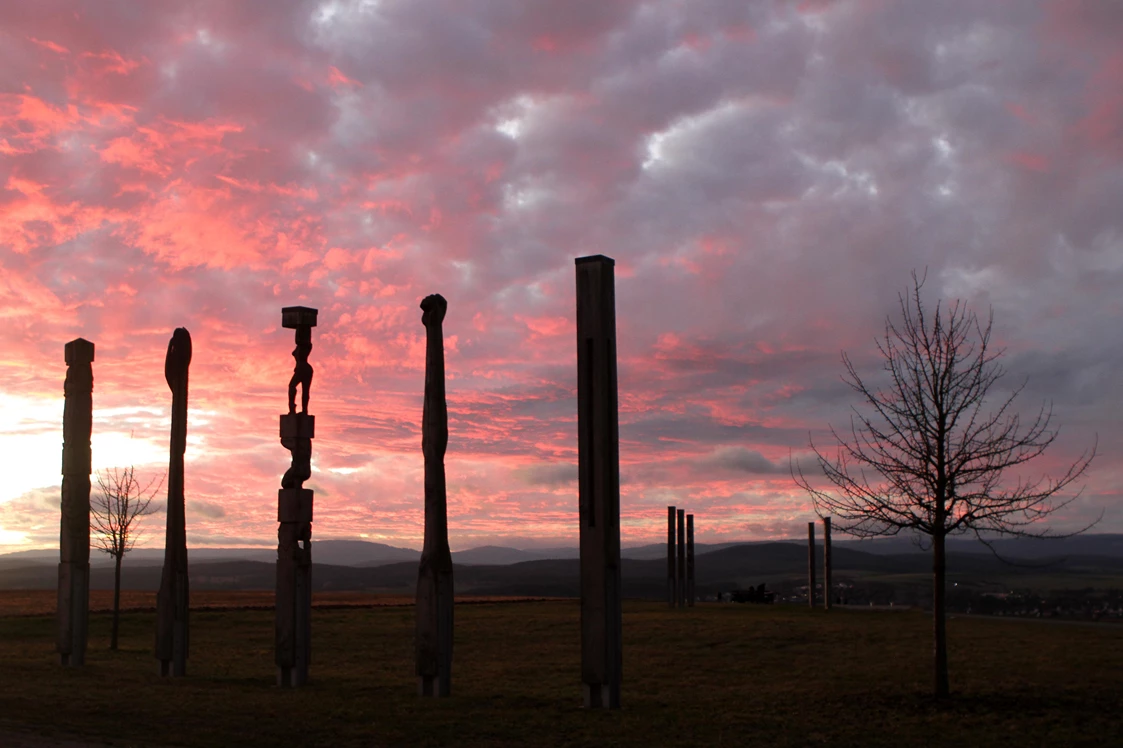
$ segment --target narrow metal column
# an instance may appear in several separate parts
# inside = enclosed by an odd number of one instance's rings
[[[815,586],[816,582],[815,565],[816,561],[815,546],[815,522],[808,522],[808,603],[810,608],[814,608],[815,604]]]
[[[678,591],[676,603],[679,608],[685,607],[686,593],[686,545],[685,522],[685,510],[677,509],[677,537],[678,541],[677,556],[677,565]]]
[[[824,578],[823,582],[824,590],[824,608],[828,610],[832,608],[832,568],[831,545],[831,517],[823,517],[824,533]]]
[[[690,514],[686,516],[687,523],[686,530],[686,542],[687,546],[686,551],[686,603],[688,607],[693,607],[695,600],[695,591],[694,587],[695,571],[694,546],[694,515]]]
[[[668,506],[667,553],[667,599],[669,607],[673,608],[676,606],[677,586],[676,571],[675,524],[676,510],[674,506]]]

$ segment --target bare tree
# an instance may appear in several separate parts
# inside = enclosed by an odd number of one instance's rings
[[[115,561],[113,611],[110,649],[116,650],[118,646],[121,568],[124,555],[132,550],[141,533],[136,524],[137,518],[156,512],[150,505],[162,485],[164,477],[154,478],[142,487],[136,477],[134,467],[124,469],[115,468],[95,472],[99,493],[91,498],[91,526],[94,541],[98,549],[110,555]]]
[[[796,464],[792,476],[810,495],[819,516],[831,515],[841,531],[860,537],[895,535],[904,530],[930,536],[933,560],[934,689],[937,699],[949,695],[945,615],[945,538],[970,532],[986,544],[994,536],[1069,537],[1089,528],[1067,534],[1033,530],[1031,525],[1075,500],[1058,496],[1084,473],[1095,454],[1095,445],[1055,478],[1007,474],[1042,454],[1056,440],[1058,432],[1052,426],[1052,406],[1044,403],[1032,420],[1022,420],[1013,407],[1026,382],[1001,396],[991,390],[1006,372],[997,361],[1004,352],[991,345],[992,312],[985,327],[959,300],[945,307],[938,303],[930,318],[920,298],[924,279],[914,272],[911,293],[899,295],[900,322],[887,319],[883,338],[877,344],[889,382],[877,389],[862,377],[844,352],[845,380],[863,402],[863,410],[854,407],[848,435],[829,430],[838,446],[832,459],[810,441],[829,486],[815,488]],[[994,407],[988,407],[987,395],[995,396]]]

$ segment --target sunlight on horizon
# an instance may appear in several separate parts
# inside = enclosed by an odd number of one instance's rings
[[[5,547],[12,546],[25,546],[28,542],[28,538],[27,534],[22,532],[9,530],[0,525],[0,548],[5,548],[5,551],[9,550]],[[24,548],[11,548],[10,550],[21,550]]]
[[[38,399],[0,394],[0,451],[21,469],[10,473],[0,490],[0,503],[14,500],[34,490],[60,487],[63,438],[62,427],[63,399]],[[111,467],[142,466],[166,463],[167,448],[146,439],[135,438],[122,431],[98,430],[105,412],[94,408],[94,431],[91,442],[94,471]],[[142,408],[125,410],[120,408],[113,410],[114,415],[134,413],[140,415],[140,421],[146,427],[154,427],[158,434],[165,418],[162,414],[155,416]],[[127,419],[130,423],[139,420],[135,417]],[[144,424],[145,415],[151,420]]]

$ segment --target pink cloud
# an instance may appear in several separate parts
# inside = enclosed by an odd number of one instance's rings
[[[695,506],[707,539],[777,536],[802,522],[809,506],[783,470],[787,454],[846,418],[851,395],[839,381],[841,349],[877,370],[872,344],[913,268],[929,268],[933,292],[994,308],[1014,376],[1028,375],[1058,407],[1073,440],[1058,446],[1061,461],[1099,430],[1105,455],[1117,452],[1118,400],[1104,371],[1118,371],[1118,302],[1120,60],[1112,33],[1119,19],[1095,3],[958,4],[942,13],[922,4],[838,2],[657,4],[534,0],[513,11],[490,3],[389,0],[366,8],[250,0],[200,3],[188,14],[150,4],[125,16],[76,0],[4,5],[0,26],[0,372],[26,418],[0,435],[14,440],[30,429],[49,442],[61,427],[35,408],[58,405],[64,373],[62,345],[79,334],[96,342],[95,399],[100,465],[140,460],[145,471],[163,470],[169,398],[161,367],[171,329],[184,324],[193,334],[188,499],[192,543],[273,542],[276,484],[288,458],[275,433],[291,367],[291,334],[278,327],[278,308],[301,303],[321,309],[314,350],[316,537],[370,537],[412,545],[420,538],[420,418],[424,358],[419,299],[435,291],[449,298],[446,342],[451,431],[448,468],[454,546],[511,539],[572,542],[576,452],[573,257],[596,252],[616,257],[625,541],[656,540],[666,503]],[[0,529],[30,527],[28,543],[51,545],[58,454],[43,457],[38,486],[0,500]],[[1111,457],[1090,478],[1090,495],[1110,496],[1120,485]]]

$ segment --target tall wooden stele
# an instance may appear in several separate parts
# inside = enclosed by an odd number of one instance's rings
[[[586,708],[619,708],[622,664],[618,407],[614,275],[614,260],[600,255],[576,258],[579,487],[582,681]]]
[[[315,418],[307,412],[313,370],[307,360],[312,349],[311,330],[317,323],[317,309],[297,306],[282,308],[282,327],[295,330],[296,346],[293,353],[296,362],[288,393],[289,413],[280,416],[280,442],[292,453],[292,464],[282,479],[282,487],[278,492],[278,552],[276,572],[275,651],[278,686],[299,687],[307,682],[310,663],[311,623],[311,525],[313,514],[313,491],[303,488],[304,481],[310,478],[310,464]],[[302,389],[301,411],[296,413],[296,393],[298,386]]]
[[[57,608],[57,649],[63,666],[84,666],[88,633],[90,530],[90,492],[93,376],[94,344],[79,337],[65,345],[66,378],[64,388],[63,442],[60,537],[60,561],[58,569]]]
[[[422,448],[424,459],[424,543],[419,565],[416,599],[416,664],[420,696],[449,696],[451,692],[451,671],[453,636],[453,568],[448,539],[447,505],[444,460],[448,439],[448,422],[446,406],[442,323],[447,309],[447,301],[441,295],[429,295],[421,302],[422,322],[426,329],[426,363],[422,431]]]
[[[672,608],[676,607],[677,595],[676,554],[675,529],[676,508],[668,505],[667,552],[667,591],[668,605]]]
[[[687,607],[693,607],[695,602],[695,560],[694,537],[694,515],[688,514],[686,518],[686,603]]]
[[[188,655],[188,622],[189,602],[188,563],[185,522],[184,459],[186,441],[188,393],[188,370],[192,355],[191,338],[186,328],[176,328],[168,346],[165,364],[165,376],[172,393],[172,410],[168,480],[168,495],[164,562],[157,600],[157,623],[155,655],[160,662],[160,675],[178,677],[186,675],[186,663]]]
[[[832,565],[831,542],[831,517],[823,517],[824,545],[824,577],[823,581],[824,593],[824,608],[829,611],[832,606]]]
[[[677,567],[678,591],[676,603],[679,608],[685,607],[686,595],[686,545],[685,522],[685,509],[677,509]]]
[[[815,565],[816,561],[815,546],[815,522],[808,522],[808,603],[810,608],[814,608],[815,604],[815,586],[816,582]]]

